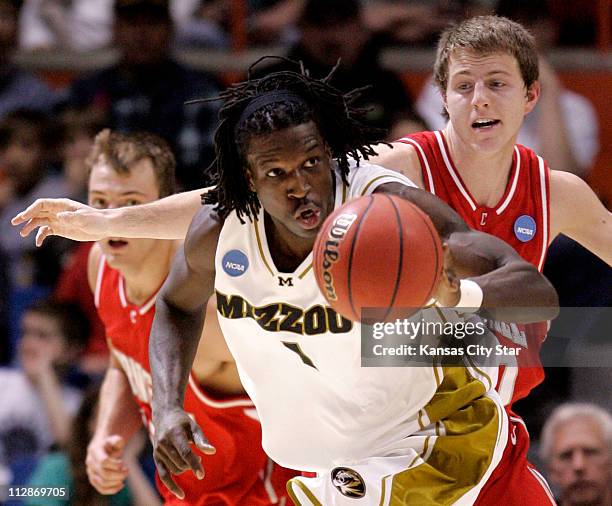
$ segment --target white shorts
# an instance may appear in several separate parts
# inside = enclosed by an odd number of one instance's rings
[[[389,506],[412,505],[424,506],[457,505],[471,505],[502,458],[508,438],[508,419],[504,410],[485,395],[436,425],[409,437],[411,450],[400,456],[376,457],[338,467],[312,478],[296,477],[287,482],[288,493],[297,506]]]

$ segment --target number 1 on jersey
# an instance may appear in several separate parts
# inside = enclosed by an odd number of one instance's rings
[[[290,350],[297,354],[300,358],[304,364],[318,370],[312,361],[302,350],[298,343],[290,342],[284,342],[283,340],[282,344]]]

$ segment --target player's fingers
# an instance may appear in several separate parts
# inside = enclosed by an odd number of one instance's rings
[[[118,435],[110,435],[106,440],[104,444],[104,448],[107,454],[111,455],[120,456],[123,452],[126,443],[124,438]]]
[[[44,210],[44,205],[41,200],[37,200],[29,206],[27,208],[16,215],[10,220],[13,225],[17,225],[26,221],[37,215]]]
[[[87,468],[93,473],[95,473],[102,478],[107,479],[123,479],[127,474],[127,469],[121,460],[113,459],[98,460],[92,459],[86,462]]]
[[[90,478],[90,482],[93,487],[100,493],[104,495],[112,495],[120,491],[125,485],[124,481],[118,482],[105,482],[96,477],[94,478]]]
[[[90,482],[96,489],[102,493],[108,493],[112,490],[118,490],[122,488],[124,484],[127,473],[120,478],[116,478],[110,479],[98,473],[96,470],[88,469],[87,472],[88,478]]]
[[[185,469],[178,466],[174,459],[169,456],[168,448],[163,448],[159,445],[154,451],[154,459],[157,463],[158,460],[167,470],[173,474],[181,474]]]
[[[98,471],[104,475],[110,478],[119,478],[127,476],[127,469],[122,461],[112,461],[112,462],[105,460],[98,465]]]
[[[102,489],[115,489],[118,487],[122,487],[126,478],[118,479],[107,479],[95,473],[92,473],[91,478],[92,484],[96,483],[95,484],[97,488]]]
[[[157,468],[158,475],[163,484],[177,497],[182,500],[184,497],[184,493],[182,489],[175,483],[168,468],[154,456],[154,458]]]
[[[59,211],[68,211],[77,209],[81,204],[64,198],[56,199],[42,198],[44,199],[38,199],[25,209],[16,215],[11,221],[13,226],[33,218],[41,217],[49,213],[55,213]]]
[[[216,449],[208,440],[199,426],[196,422],[192,422],[191,428],[192,432],[192,440],[196,447],[205,454],[212,455],[216,453]]]
[[[45,226],[49,225],[49,220],[46,218],[32,218],[25,224],[19,232],[22,237],[26,237],[34,230],[38,227]]]
[[[190,469],[190,464],[186,457],[192,452],[187,443],[186,440],[184,441],[177,442],[174,446],[166,448],[165,449],[167,457],[171,460],[178,470],[178,472],[173,472],[173,474],[179,474],[189,469]]]
[[[186,444],[178,449],[179,454],[193,472],[198,479],[202,479],[204,477],[205,473],[201,463],[201,458],[193,452],[188,444]]]
[[[44,240],[49,236],[54,235],[54,233],[51,227],[49,226],[43,226],[39,228],[39,229],[36,236],[36,246],[39,247],[43,244]]]

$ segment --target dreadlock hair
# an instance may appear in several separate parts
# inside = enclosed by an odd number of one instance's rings
[[[216,159],[210,167],[215,177],[216,187],[203,196],[203,203],[215,205],[215,210],[221,218],[225,218],[233,209],[242,223],[244,214],[251,220],[259,213],[260,203],[255,192],[250,188],[246,173],[248,144],[252,137],[267,134],[311,121],[315,123],[338,165],[343,181],[348,185],[349,156],[359,162],[360,158],[367,160],[376,153],[372,146],[382,137],[383,131],[366,125],[361,122],[368,110],[353,105],[367,87],[344,93],[331,85],[330,81],[339,64],[323,79],[312,78],[302,64],[289,60],[291,64],[299,65],[299,72],[287,71],[274,72],[258,79],[251,78],[251,70],[261,59],[250,67],[248,80],[230,86],[217,97],[203,101],[223,100],[224,104],[219,113],[220,122],[215,134]],[[296,95],[304,101],[281,100],[264,105],[239,122],[242,113],[251,101],[261,95],[272,91],[286,92]]]

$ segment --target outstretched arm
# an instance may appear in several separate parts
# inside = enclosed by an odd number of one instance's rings
[[[112,209],[97,209],[69,199],[39,199],[12,219],[12,225],[24,224],[20,233],[24,238],[37,228],[36,243],[39,247],[47,236],[56,235],[79,241],[95,241],[111,236],[131,238],[183,239],[194,215],[201,207],[201,196],[208,188],[172,195],[154,202],[137,206]]]
[[[193,443],[204,453],[214,453],[215,449],[208,443],[201,430],[183,409],[184,396],[190,370],[195,356],[203,326],[206,303],[214,290],[215,266],[215,255],[221,224],[210,206],[205,206],[197,214],[188,232],[184,247],[177,252],[170,272],[157,300],[155,317],[151,331],[149,349],[153,383],[154,456],[160,478],[176,496],[183,499],[184,493],[172,480],[171,474],[179,474],[186,470],[192,469],[200,480],[205,475],[198,456],[194,454],[189,445]]]
[[[576,241],[607,263],[612,266],[612,215],[602,204],[589,186],[581,179],[573,174],[560,171],[551,171],[550,176],[551,241],[557,234],[563,233]]]
[[[435,196],[419,189],[407,187],[399,183],[387,183],[379,187],[376,191],[393,193],[407,199],[429,215],[443,242],[447,244],[448,251],[445,263],[450,259],[457,279],[468,278],[477,283],[482,290],[483,296],[481,307],[492,319],[521,323],[537,322],[554,318],[558,312],[558,299],[555,289],[535,267],[522,259],[511,246],[496,237],[470,229],[456,212]],[[480,275],[472,277],[476,273]]]

